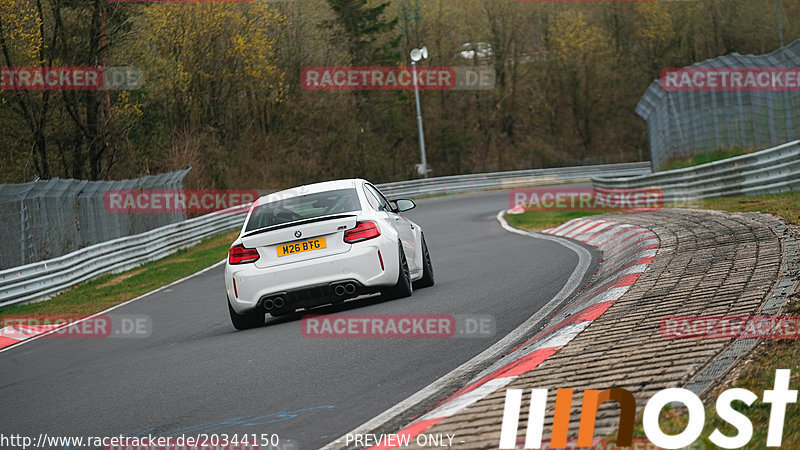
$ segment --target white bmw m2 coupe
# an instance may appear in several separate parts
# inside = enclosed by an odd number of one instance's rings
[[[377,293],[392,299],[410,296],[413,289],[434,285],[432,264],[421,227],[399,214],[416,206],[411,199],[387,200],[375,186],[362,179],[351,179],[325,182],[288,189],[259,198],[251,207],[239,236],[230,248],[225,273],[227,299],[231,320],[237,330],[265,325],[265,313],[278,316],[294,313],[298,309],[338,303],[364,294]]]

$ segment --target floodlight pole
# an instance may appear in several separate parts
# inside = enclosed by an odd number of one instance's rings
[[[781,9],[781,5],[780,0],[776,0],[776,8],[777,14],[778,26],[780,45],[782,47],[784,46],[783,29],[782,24]]]
[[[416,61],[412,60],[412,66],[414,86],[416,105],[417,119],[421,157],[421,166],[424,178],[427,178],[428,174],[425,146],[424,134],[421,113],[417,75],[416,66]]]

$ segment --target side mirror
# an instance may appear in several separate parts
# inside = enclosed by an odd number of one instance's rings
[[[396,212],[402,212],[413,209],[417,206],[414,201],[410,199],[401,199],[394,201],[396,206]]]

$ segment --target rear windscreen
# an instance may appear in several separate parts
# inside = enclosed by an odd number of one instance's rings
[[[266,203],[258,206],[252,214],[247,224],[245,231],[250,231],[283,224],[300,220],[315,218],[328,215],[356,211],[360,210],[360,203],[355,189],[348,188],[298,196]]]

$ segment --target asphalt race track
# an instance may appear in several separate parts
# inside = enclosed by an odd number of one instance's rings
[[[275,433],[282,441],[293,440],[300,449],[319,448],[399,402],[483,351],[531,316],[561,289],[579,260],[575,254],[557,243],[504,232],[494,217],[498,211],[507,207],[507,191],[423,200],[407,215],[423,227],[434,263],[436,286],[417,291],[409,298],[384,303],[377,297],[356,300],[321,311],[366,314],[486,314],[496,317],[497,333],[489,338],[414,339],[310,339],[301,335],[300,316],[269,320],[264,328],[236,332],[230,323],[224,297],[223,270],[221,266],[118,309],[114,314],[146,314],[152,318],[153,330],[151,337],[122,339],[38,339],[0,354],[0,426],[5,434],[64,436],[169,435],[209,433]]]

